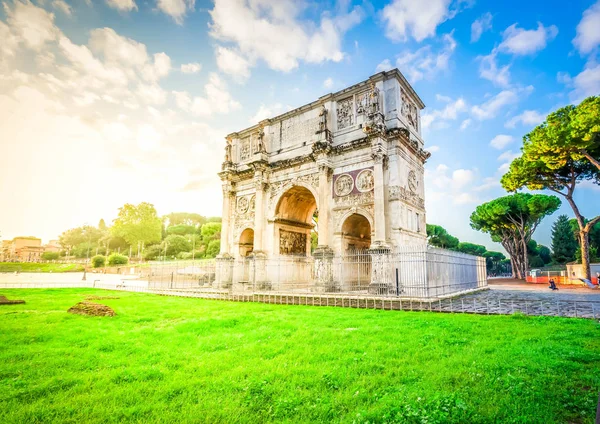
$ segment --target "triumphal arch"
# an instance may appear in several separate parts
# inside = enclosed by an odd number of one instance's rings
[[[426,223],[424,200],[424,164],[428,157],[421,135],[420,112],[425,105],[401,73],[395,69],[375,74],[366,80],[337,92],[325,95],[315,101],[227,136],[224,161],[222,165],[223,209],[220,261],[234,263],[245,258],[253,258],[257,278],[267,281],[277,278],[260,261],[282,260],[288,258],[311,258],[311,270],[289,269],[285,272],[310,275],[323,290],[336,286],[330,266],[331,258],[358,252],[379,255],[401,246],[426,244]],[[236,269],[228,273],[221,271],[220,280],[235,279]]]

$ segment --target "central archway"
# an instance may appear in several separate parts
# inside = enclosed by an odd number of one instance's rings
[[[293,186],[281,195],[275,210],[275,239],[274,250],[280,255],[308,256],[310,252],[311,232],[314,228],[313,218],[317,209],[317,202],[311,191],[305,187],[301,186]]]

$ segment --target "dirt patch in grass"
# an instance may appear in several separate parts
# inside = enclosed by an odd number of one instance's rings
[[[115,313],[113,309],[105,305],[84,301],[85,302],[80,302],[69,309],[67,312],[70,313],[89,316],[115,316]]]
[[[5,297],[7,296],[0,295],[0,305],[20,304],[24,304],[26,302],[23,300],[10,300]]]
[[[97,300],[117,299],[121,299],[119,297],[113,296],[101,296],[91,295],[87,295],[85,299],[86,301]]]

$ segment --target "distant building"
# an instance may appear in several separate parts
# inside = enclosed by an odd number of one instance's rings
[[[2,250],[1,255],[3,261],[32,262],[36,262],[41,260],[41,256],[44,251],[44,247],[42,246],[41,239],[34,237],[17,237],[9,241],[3,241],[1,246]]]
[[[44,245],[44,252],[60,252],[62,249],[61,245],[60,245],[58,240],[51,240],[47,243],[49,244]]]

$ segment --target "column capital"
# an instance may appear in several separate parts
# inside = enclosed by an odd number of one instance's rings
[[[222,184],[222,189],[224,197],[225,196],[230,196],[234,195],[235,191],[235,187],[234,186],[231,182],[227,181]]]

